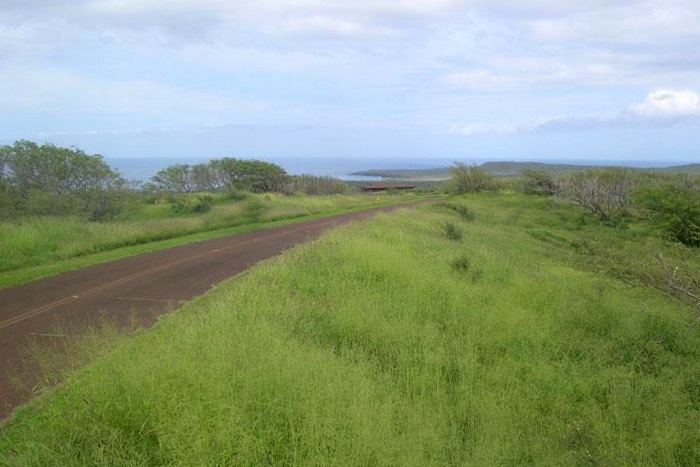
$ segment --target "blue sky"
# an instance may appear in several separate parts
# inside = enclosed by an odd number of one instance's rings
[[[468,160],[631,160],[700,162],[700,2],[696,0],[429,0],[370,1],[274,0],[241,1],[231,0],[0,0],[0,145],[22,138],[80,148],[109,157],[292,157]]]

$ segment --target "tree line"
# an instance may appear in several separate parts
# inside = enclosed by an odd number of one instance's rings
[[[235,190],[257,193],[270,192],[277,192],[289,195],[296,193],[311,195],[324,195],[344,193],[348,191],[348,185],[337,178],[311,175],[290,175],[279,165],[269,162],[254,159],[248,160],[227,157],[222,159],[214,159],[205,164],[175,164],[158,171],[144,189],[150,192],[183,193],[228,191]]]
[[[11,145],[0,146],[0,219],[48,215],[78,216],[93,220],[109,219],[125,209],[143,194],[172,195],[196,193],[231,192],[278,192],[286,194],[300,193],[317,195],[343,193],[348,190],[348,185],[336,178],[307,175],[291,176],[279,165],[261,160],[226,158],[212,160],[205,164],[175,164],[158,171],[147,183],[139,184],[127,180],[98,154],[88,154],[76,147],[66,148],[47,143],[41,145],[27,140],[20,140]],[[175,198],[175,209],[202,211],[208,209],[211,199],[204,194],[191,206],[184,206],[182,198]]]

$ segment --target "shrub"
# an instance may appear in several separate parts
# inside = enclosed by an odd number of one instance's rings
[[[290,176],[282,189],[283,194],[291,195],[301,193],[308,195],[323,195],[344,194],[348,192],[349,188],[348,184],[337,178],[326,176],[304,175]]]
[[[445,234],[448,239],[456,241],[460,241],[463,236],[463,232],[456,224],[451,221],[447,221],[444,225],[444,230]]]
[[[626,213],[626,210],[630,203],[630,191],[639,179],[633,175],[632,170],[617,168],[608,168],[606,169],[596,169],[576,172],[561,180],[557,190],[559,194],[585,207],[597,216],[600,221],[609,224],[617,224]]]
[[[700,246],[700,180],[687,177],[668,178],[653,181],[642,186],[635,190],[633,198],[636,203],[648,211],[650,220],[671,238],[689,246]]]
[[[466,205],[453,203],[444,202],[437,205],[439,207],[446,208],[455,212],[465,221],[472,221],[475,219],[475,215],[473,211]]]
[[[468,272],[470,268],[471,264],[469,259],[465,256],[461,256],[454,259],[451,263],[452,269],[458,273],[462,274]]]
[[[213,198],[209,195],[196,195],[192,196],[182,195],[171,195],[168,199],[174,212],[179,213],[203,213],[209,211],[213,203]]]
[[[462,163],[456,163],[448,169],[452,176],[452,189],[457,193],[473,193],[485,191],[493,189],[495,186],[494,176],[476,165],[469,165]]]
[[[542,195],[552,195],[556,193],[556,183],[552,175],[546,171],[527,168],[522,171],[524,186],[524,191],[527,194]]]
[[[235,187],[231,186],[230,185],[227,189],[226,194],[226,199],[237,201],[245,200],[248,195],[247,193]]]

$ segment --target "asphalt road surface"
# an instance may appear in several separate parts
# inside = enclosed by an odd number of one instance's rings
[[[405,204],[371,209],[219,238],[125,258],[50,277],[0,291],[0,420],[9,416],[14,408],[30,399],[41,377],[39,367],[26,355],[31,342],[50,348],[69,336],[80,335],[80,331],[107,321],[122,326],[134,321],[147,326],[153,323],[156,317],[207,291],[215,284],[243,271],[255,263],[278,254],[288,248],[315,238],[334,226],[407,206]]]

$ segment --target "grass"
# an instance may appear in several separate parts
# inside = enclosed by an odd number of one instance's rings
[[[671,250],[670,246],[634,228],[616,231],[582,219],[576,209],[546,199],[505,196],[470,196],[465,202],[476,215],[471,222],[441,207],[421,206],[343,228],[264,263],[164,318],[152,329],[127,339],[74,374],[63,385],[20,409],[0,431],[0,465],[476,465],[698,465],[700,458],[700,330],[685,324],[690,311],[683,302],[599,273],[590,259],[604,245]],[[445,237],[445,223],[453,222],[467,233],[460,243]],[[698,261],[698,252],[687,252],[690,261]]]
[[[45,276],[119,257],[230,234],[242,230],[251,230],[276,222],[313,217],[414,199],[414,195],[349,195],[286,197],[275,195],[250,195],[244,200],[226,202],[221,200],[207,213],[186,215],[173,213],[168,204],[150,205],[118,220],[107,222],[86,222],[82,219],[49,217],[25,219],[21,221],[0,223],[0,287],[7,287]]]

